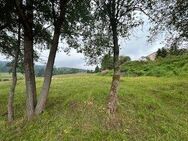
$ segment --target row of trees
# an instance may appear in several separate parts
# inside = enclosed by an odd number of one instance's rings
[[[83,53],[91,64],[96,63],[101,55],[105,54],[110,51],[113,55],[113,66],[111,66],[114,71],[107,107],[110,119],[114,119],[117,106],[118,89],[120,80],[120,68],[121,60],[119,54],[119,38],[122,37],[127,39],[131,34],[132,29],[144,23],[139,14],[140,13],[146,14],[153,23],[156,23],[154,27],[151,31],[152,35],[164,28],[177,33],[184,39],[180,41],[185,41],[187,38],[187,30],[183,30],[188,27],[186,21],[187,15],[187,1],[179,0],[168,0],[164,2],[156,0],[141,1],[139,0],[43,0],[39,1],[35,0],[1,0],[0,5],[1,6],[0,13],[0,44],[1,52],[13,58],[13,81],[11,91],[9,95],[8,113],[9,121],[13,121],[13,104],[14,92],[16,84],[16,72],[17,64],[20,60],[24,62],[24,67],[26,90],[26,106],[27,116],[29,120],[33,118],[34,115],[38,115],[44,111],[50,87],[54,63],[54,62],[60,39],[66,40],[70,47],[77,49],[77,51]],[[38,100],[37,99],[34,66],[34,58],[36,58],[35,48],[42,49],[50,49],[50,51],[44,75],[43,85]],[[165,4],[171,3],[169,7]],[[175,14],[171,14],[172,10]],[[159,6],[161,10],[159,12]]]
[[[169,48],[163,48],[165,47],[162,48],[157,50],[156,54],[156,58],[162,57],[163,58],[164,58],[170,55],[182,55],[188,52],[188,50],[185,48],[178,48],[178,46],[175,46],[173,45]]]
[[[109,53],[107,54],[105,54],[102,58],[100,62],[100,64],[101,68],[100,69],[98,65],[97,65],[94,72],[96,72],[96,73],[101,71],[102,70],[112,70],[113,68],[113,56]],[[132,60],[131,59],[129,56],[119,56],[119,64],[120,66],[125,63]]]
[[[77,35],[78,30],[75,30],[82,24],[78,25],[76,23],[84,23],[88,18],[89,5],[89,1],[80,1],[58,0],[50,0],[52,1],[44,0],[40,1],[30,0],[15,0],[13,1],[9,0],[7,1],[1,1],[1,19],[0,23],[1,35],[1,48],[2,52],[7,54],[8,56],[12,56],[15,63],[13,67],[13,82],[10,95],[9,93],[8,116],[8,120],[11,121],[13,120],[13,103],[14,91],[16,84],[16,72],[18,57],[20,50],[23,52],[24,67],[26,90],[26,106],[27,116],[29,120],[33,118],[34,115],[38,115],[43,111],[45,107],[50,86],[51,82],[52,75],[54,62],[57,50],[60,37],[63,39],[67,38],[67,40],[73,36]],[[39,47],[41,50],[49,47],[50,51],[44,75],[44,80],[40,95],[37,102],[36,91],[36,87],[34,67],[34,58],[35,56],[34,47]]]

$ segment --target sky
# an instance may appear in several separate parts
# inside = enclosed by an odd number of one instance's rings
[[[150,24],[147,22],[145,22],[145,24],[139,27],[138,27],[133,31],[133,35],[130,36],[129,40],[121,39],[119,40],[120,48],[120,55],[126,56],[130,56],[132,60],[137,60],[141,58],[142,56],[146,56],[156,51],[157,51],[157,49],[162,47],[165,46],[161,43],[162,41],[162,39],[158,39],[153,42],[152,44],[147,42],[147,37],[149,34],[149,30]],[[62,50],[58,51],[57,56],[56,54],[55,66],[58,67],[69,67],[74,68],[89,69],[93,69],[96,67],[94,66],[88,66],[84,58],[84,55],[76,52],[77,51],[72,49],[69,54],[63,52]],[[36,64],[44,64],[46,63],[49,52],[49,50],[45,50],[47,51],[40,52],[39,54],[40,58],[38,63],[37,61]],[[7,60],[6,57],[1,54],[0,55],[0,60],[2,61]],[[64,46],[60,43],[61,45],[59,46]]]

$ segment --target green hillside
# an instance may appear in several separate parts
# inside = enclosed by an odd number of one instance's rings
[[[111,77],[107,76],[85,75],[75,75],[57,76],[53,78],[52,85],[46,110],[40,117],[34,119],[33,121],[27,122],[24,117],[25,111],[25,95],[24,80],[20,80],[19,79],[15,97],[15,121],[13,125],[9,126],[6,123],[6,115],[3,115],[6,111],[7,98],[10,82],[0,82],[0,140],[5,141],[24,141],[22,140],[29,141],[62,141],[60,140],[69,141],[187,141],[188,137],[188,88],[188,77],[179,76],[177,77],[122,77],[119,94],[119,100],[117,116],[115,120],[116,126],[109,127],[107,123],[106,107],[106,103],[111,81]],[[42,79],[37,78],[37,89],[39,93],[42,82]]]
[[[184,54],[186,55],[176,56],[169,56],[165,58],[161,58],[154,61],[131,61],[126,63],[121,66],[121,74],[124,76],[155,76],[159,77],[164,76],[170,77],[168,76],[187,76],[188,74],[188,54]],[[113,73],[113,71],[111,70],[100,73],[99,75],[112,75]]]
[[[124,64],[121,68],[121,72],[126,76],[173,76],[184,75],[188,75],[188,54],[184,54],[186,55],[176,56],[169,56],[165,58],[161,58],[154,61],[132,61]]]

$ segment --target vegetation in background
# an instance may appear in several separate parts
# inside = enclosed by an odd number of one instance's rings
[[[159,55],[158,55],[156,60],[152,61],[148,60],[142,60],[130,61],[126,62],[121,65],[121,75],[126,76],[158,76],[156,77],[163,76],[173,76],[184,75],[188,74],[188,53],[187,55],[186,50],[182,53],[184,54],[173,55],[167,54],[167,50],[163,48]],[[112,75],[112,70],[101,71],[100,75]],[[167,56],[163,57],[162,56],[163,50]],[[161,51],[159,48],[158,52]],[[105,61],[108,62],[108,61],[109,60]],[[180,51],[182,51],[181,49]]]
[[[96,73],[100,72],[100,69],[98,65],[97,65],[94,71]]]
[[[167,48],[166,50],[163,46],[163,48],[157,50],[156,58],[163,57],[161,58],[165,58],[168,54]]]
[[[165,58],[160,58],[154,61],[133,61],[125,63],[121,68],[121,71],[124,76],[173,76],[184,75],[188,74],[188,54],[184,54],[186,55],[174,56],[168,56]]]
[[[156,35],[159,35],[160,32],[165,33],[166,41],[166,46],[170,47],[176,45],[174,46],[183,47],[187,47],[188,39],[188,24],[187,20],[188,14],[188,1],[182,0],[164,0],[166,1],[158,0],[148,0],[149,7],[150,7],[147,12],[146,15],[149,15],[150,22],[151,20],[153,24],[153,26],[154,27],[150,28],[150,32],[151,36],[150,37],[151,41],[156,39]]]
[[[164,47],[160,49],[157,50],[156,55],[156,59],[161,57],[164,58],[171,55],[175,56],[187,54],[188,52],[188,48],[179,48],[175,43],[173,46],[172,44],[170,48],[164,48]]]
[[[54,67],[53,71],[53,75],[69,74],[80,73],[86,73],[87,71],[87,70],[75,68],[61,67]],[[5,61],[0,61],[0,73],[9,73],[11,69],[10,65],[9,67],[9,62]],[[41,77],[44,76],[45,66],[43,65],[35,65],[35,74],[37,77]],[[21,68],[20,66],[18,69],[19,74],[20,73],[24,73],[22,69]]]

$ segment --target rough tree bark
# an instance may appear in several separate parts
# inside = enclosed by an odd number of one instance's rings
[[[119,48],[117,34],[117,29],[113,27],[113,34],[114,50],[113,48],[114,52],[114,70],[113,77],[111,85],[111,89],[110,90],[108,103],[107,108],[108,112],[110,116],[114,117],[117,107],[117,103],[118,97],[117,99],[119,85],[120,79],[120,75],[119,58]]]
[[[50,87],[51,81],[53,70],[54,63],[57,49],[58,45],[59,38],[60,34],[58,33],[54,33],[54,35],[51,48],[50,51],[50,52],[47,64],[45,71],[44,78],[44,80],[40,95],[38,101],[35,111],[36,116],[37,115],[41,113],[44,109],[46,104],[49,91]]]
[[[19,23],[18,34],[18,45],[16,49],[15,48],[14,59],[12,69],[12,82],[9,93],[8,102],[8,122],[12,122],[14,119],[14,100],[15,90],[17,82],[17,66],[19,54],[20,48],[20,41],[21,37],[20,32],[20,25]]]
[[[118,92],[119,85],[120,79],[120,74],[119,57],[119,50],[118,39],[117,24],[117,20],[115,16],[115,2],[114,0],[111,4],[110,19],[110,23],[112,31],[113,39],[113,51],[114,55],[113,58],[113,68],[114,70],[113,77],[111,85],[107,107],[107,111],[109,115],[109,118],[113,119],[115,117],[115,113],[117,108]]]
[[[25,22],[24,27],[24,63],[25,75],[26,93],[26,109],[28,120],[32,119],[34,115],[34,108],[36,104],[36,90],[35,75],[34,70],[33,53],[33,0],[26,0],[26,4],[28,8],[29,7],[27,11],[26,10],[27,21],[22,21]],[[29,26],[26,26],[27,25]]]
[[[26,92],[26,108],[27,116],[30,121],[34,115],[34,108],[36,104],[36,91],[35,76],[34,72],[33,55],[33,45],[32,40],[28,37],[26,33],[24,35],[24,62],[25,76]]]
[[[46,68],[44,76],[44,80],[42,88],[37,105],[35,110],[35,114],[38,115],[44,110],[47,100],[51,83],[52,76],[54,63],[56,54],[58,47],[59,38],[60,38],[61,29],[65,16],[66,2],[67,4],[68,0],[60,0],[60,15],[54,23],[55,28],[53,38],[51,45],[50,51]],[[56,17],[53,18],[56,19]]]

